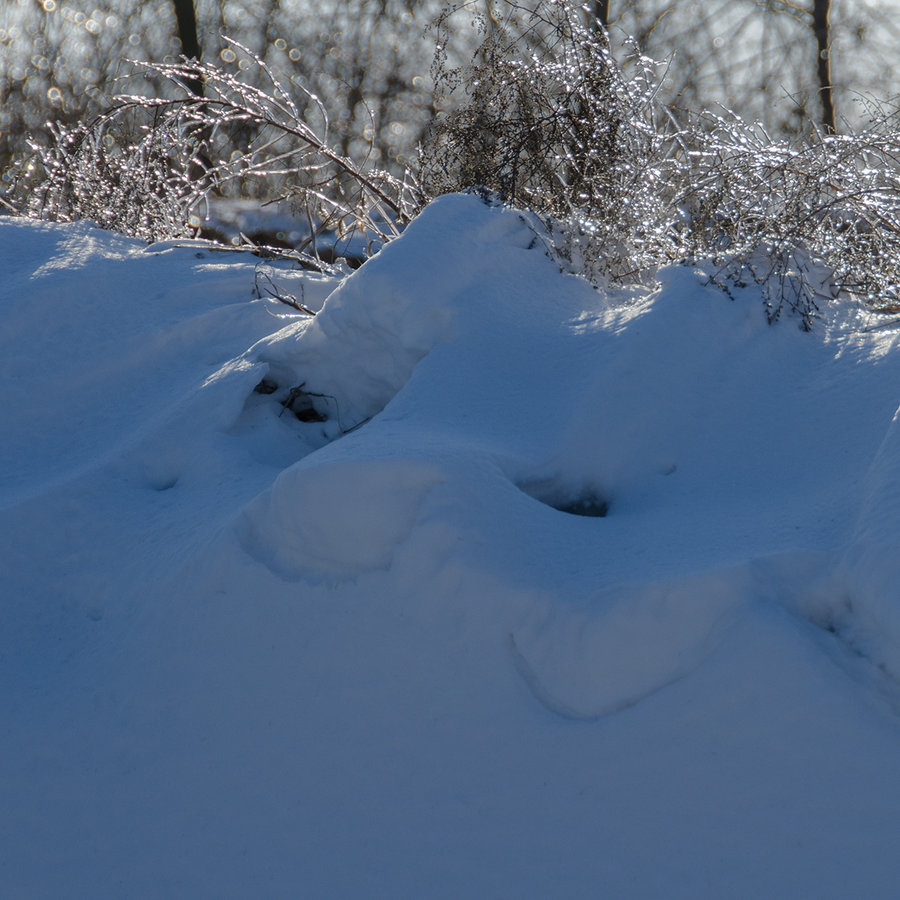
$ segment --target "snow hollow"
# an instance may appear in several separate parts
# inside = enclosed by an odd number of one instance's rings
[[[437,199],[393,242],[342,282],[194,242],[148,245],[79,225],[0,219],[0,385],[0,735],[0,894],[28,898],[779,898],[895,898],[900,887],[900,422],[900,327],[879,327],[847,305],[832,304],[808,334],[789,319],[768,326],[756,287],[725,296],[700,269],[671,267],[644,294],[601,293],[559,270],[522,214],[459,195]],[[311,318],[258,295],[263,274],[319,313]]]

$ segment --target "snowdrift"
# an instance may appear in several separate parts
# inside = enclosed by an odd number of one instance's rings
[[[439,199],[363,268],[339,282],[196,242],[145,245],[91,228],[0,220],[2,370],[0,676],[9,738],[1,748],[4,879],[15,896],[823,897],[892,896],[899,877],[900,783],[892,776],[900,744],[900,456],[898,327],[877,327],[852,308],[835,304],[809,334],[788,319],[769,327],[755,286],[726,297],[699,268],[667,268],[652,292],[599,293],[556,267],[538,227],[523,214],[462,195]],[[253,291],[265,274],[319,313],[305,318]]]

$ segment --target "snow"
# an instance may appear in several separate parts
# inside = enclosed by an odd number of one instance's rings
[[[808,334],[789,318],[769,326],[755,285],[727,298],[699,267],[664,269],[654,290],[600,293],[557,269],[533,221],[469,195],[438,199],[396,240],[343,281],[294,270],[194,241],[147,245],[89,227],[0,219],[0,385],[0,616],[0,862],[5,896],[41,897],[799,898],[894,897],[900,878],[900,781],[893,776],[900,747],[900,456],[898,328],[877,328],[847,303],[833,304]],[[319,313],[311,318],[257,294],[258,267]]]

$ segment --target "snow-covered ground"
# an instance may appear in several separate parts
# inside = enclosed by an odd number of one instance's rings
[[[196,243],[146,245],[88,227],[0,219],[0,896],[20,898],[307,898],[896,898],[900,889],[900,395],[900,328],[880,327],[839,303],[806,334],[789,318],[769,327],[755,287],[728,297],[687,266],[660,272],[660,289],[625,299],[561,274],[519,213],[454,195],[435,202],[398,239],[342,283]],[[264,276],[320,313],[312,319],[254,293]]]

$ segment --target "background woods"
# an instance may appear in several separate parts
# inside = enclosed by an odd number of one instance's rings
[[[107,106],[111,94],[125,90],[159,95],[170,87],[148,72],[135,73],[129,61],[171,62],[179,54],[226,66],[245,67],[244,78],[260,77],[223,38],[232,38],[260,57],[287,84],[298,88],[295,101],[308,106],[305,89],[322,101],[333,137],[343,155],[362,152],[394,172],[405,167],[436,108],[428,71],[434,54],[434,32],[428,28],[442,11],[436,0],[338,0],[313,4],[297,0],[155,0],[139,5],[123,0],[11,0],[0,13],[0,166],[7,167],[15,156],[24,152],[28,134],[43,140],[49,120],[77,121]],[[720,103],[780,134],[802,134],[813,123],[831,132],[861,120],[860,98],[888,98],[897,91],[892,79],[900,37],[893,6],[858,0],[807,0],[801,4],[782,0],[714,0],[710,3],[657,0],[594,0],[584,8],[588,17],[609,27],[615,53],[622,49],[622,37],[632,35],[645,54],[670,61],[662,90],[673,107],[696,110]],[[507,22],[524,17],[526,6],[502,1],[490,10],[480,1],[461,4],[444,51],[459,63],[480,43],[473,17]]]

